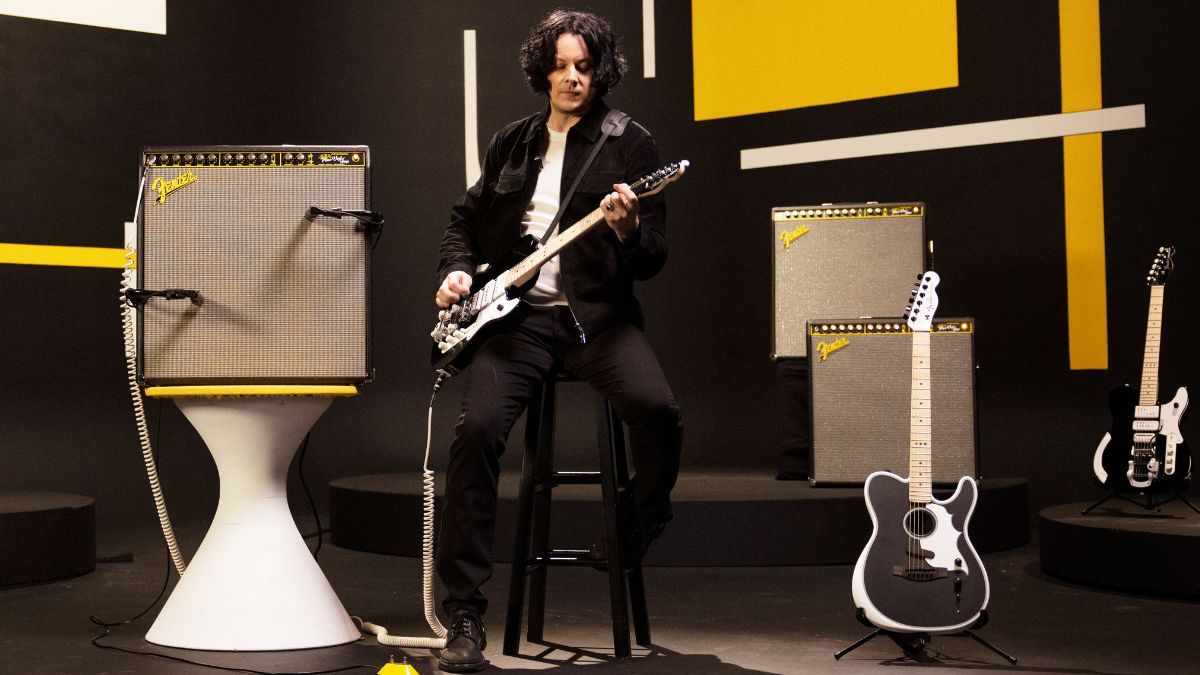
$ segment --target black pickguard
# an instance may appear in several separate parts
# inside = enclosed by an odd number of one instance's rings
[[[976,498],[976,484],[969,480],[960,482],[960,489],[952,501],[939,503],[948,511],[953,528],[958,531],[955,556],[965,570],[930,567],[928,554],[921,554],[915,562],[909,551],[910,536],[905,528],[905,518],[910,509],[908,483],[893,474],[874,474],[866,485],[866,501],[876,518],[875,533],[859,564],[862,588],[870,605],[890,621],[913,632],[945,632],[967,628],[974,624],[986,604],[989,593],[988,580],[982,563],[968,542],[969,515]],[[914,568],[916,573],[902,574],[902,570]]]
[[[1118,492],[1146,494],[1181,489],[1187,486],[1191,472],[1191,457],[1186,442],[1176,444],[1176,470],[1169,476],[1163,472],[1166,438],[1163,434],[1155,434],[1152,455],[1158,462],[1160,469],[1149,486],[1139,488],[1131,485],[1127,474],[1134,444],[1133,427],[1135,409],[1138,404],[1138,392],[1128,384],[1113,388],[1109,396],[1109,406],[1113,421],[1109,442],[1102,452],[1101,463],[1108,475],[1106,481],[1099,481],[1104,488]]]

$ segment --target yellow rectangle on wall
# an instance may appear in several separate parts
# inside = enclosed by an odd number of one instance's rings
[[[1103,369],[1108,368],[1108,346],[1102,137],[1099,133],[1065,137],[1063,143],[1065,240],[1070,368],[1074,370]],[[1060,51],[1063,113],[1069,113],[1103,108],[1099,0],[1059,0]]]
[[[1104,214],[1102,134],[1089,134],[1064,138],[1064,191],[1070,369],[1074,370],[1107,369],[1108,363],[1106,268]]]
[[[954,0],[862,0],[826,2],[782,2],[778,0],[692,0],[695,120],[708,120],[951,87],[958,85],[956,6]]]

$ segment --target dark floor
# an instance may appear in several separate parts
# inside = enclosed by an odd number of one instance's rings
[[[972,640],[958,637],[934,637],[927,661],[908,660],[892,642],[877,638],[836,662],[832,655],[868,632],[854,620],[850,592],[851,566],[707,568],[646,568],[646,580],[654,647],[636,649],[634,659],[613,661],[604,577],[595,571],[563,568],[551,570],[546,645],[523,644],[521,658],[501,656],[503,600],[506,596],[507,565],[499,567],[488,591],[495,604],[489,615],[491,669],[514,673],[539,671],[605,673],[861,673],[894,666],[909,670],[1127,674],[1195,672],[1200,670],[1191,638],[1200,622],[1200,602],[1087,588],[1049,577],[1040,571],[1036,543],[1022,548],[984,556],[992,584],[991,622],[977,633],[1020,660],[1014,667]],[[99,649],[90,642],[100,632],[88,620],[94,614],[108,621],[124,620],[145,608],[157,594],[168,569],[165,550],[153,531],[99,534],[101,558],[133,553],[132,561],[101,562],[91,574],[64,581],[0,589],[0,671],[7,673],[210,673],[219,671],[157,657]],[[419,560],[344,550],[326,543],[320,554],[321,565],[348,611],[389,629],[394,635],[430,635],[421,618]],[[293,652],[243,653],[186,651],[154,647],[143,640],[157,608],[146,617],[116,629],[101,644],[133,650],[150,650],[251,672],[307,672],[356,666],[351,672],[374,673],[394,655],[397,661],[406,655],[421,674],[437,672],[429,652],[382,647],[372,637],[341,647]],[[199,542],[198,534],[188,533],[185,540]]]

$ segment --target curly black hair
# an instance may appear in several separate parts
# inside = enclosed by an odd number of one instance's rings
[[[583,39],[593,63],[592,87],[596,90],[596,97],[602,97],[617,85],[628,68],[626,60],[620,49],[610,24],[604,19],[591,13],[561,9],[557,9],[549,14],[533,27],[520,48],[520,64],[530,87],[536,94],[549,94],[548,76],[555,66],[557,39],[564,34],[577,34]]]

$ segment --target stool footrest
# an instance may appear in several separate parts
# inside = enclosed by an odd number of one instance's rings
[[[535,482],[539,485],[544,486],[548,485],[552,487],[559,485],[600,485],[602,474],[598,471],[557,471],[547,476],[535,477]]]
[[[530,569],[552,566],[583,566],[594,567],[607,565],[607,558],[590,549],[554,549],[533,555],[526,563]]]

